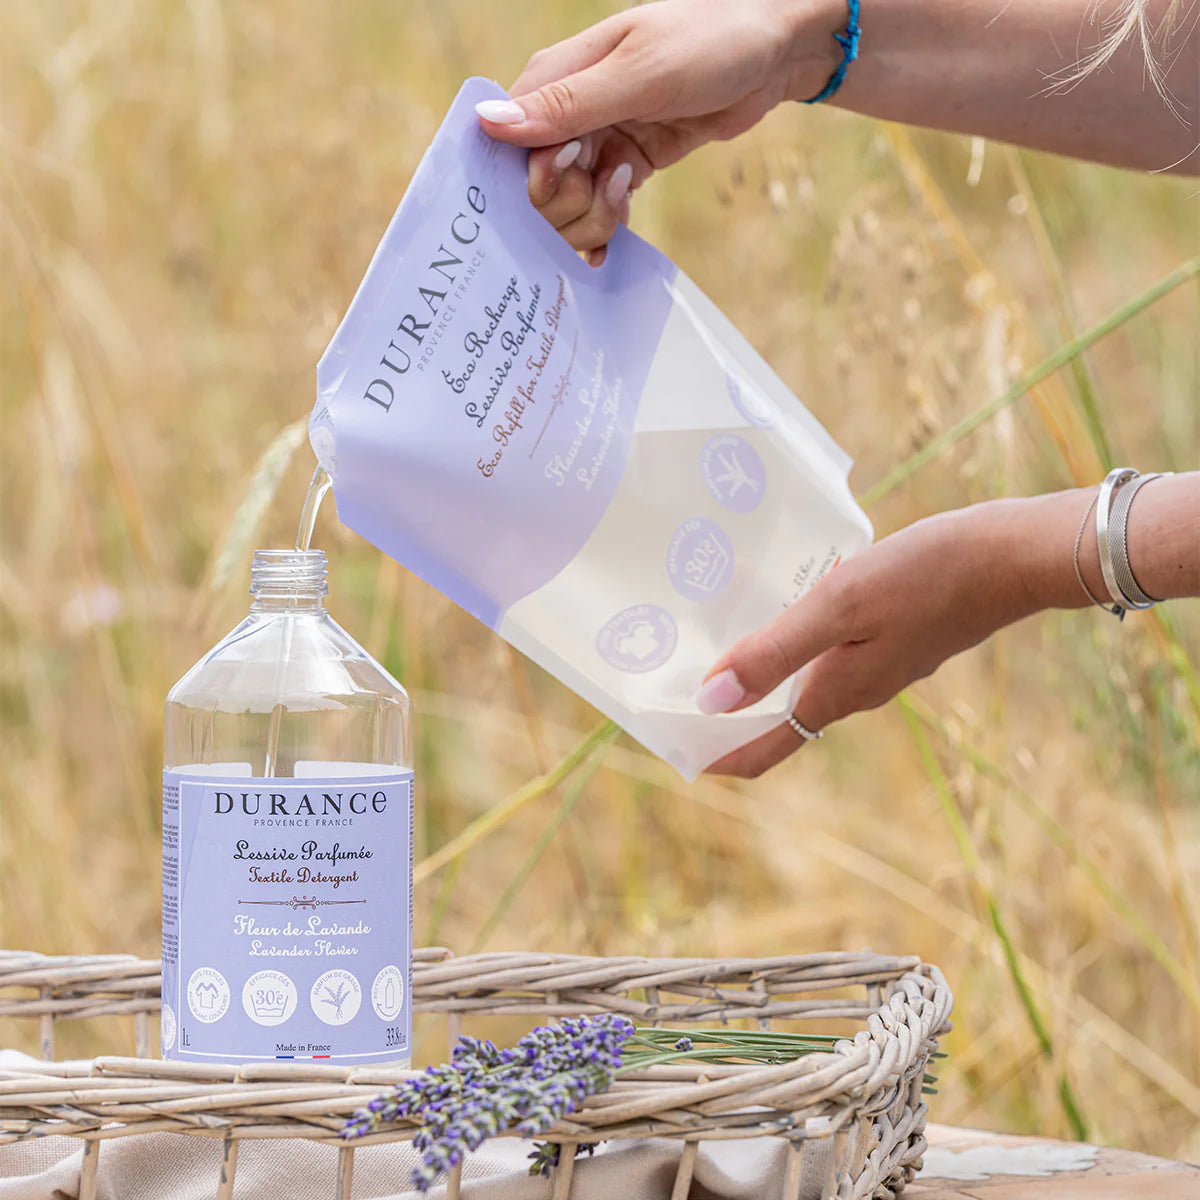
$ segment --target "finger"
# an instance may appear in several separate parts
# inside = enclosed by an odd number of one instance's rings
[[[596,166],[597,159],[604,142],[611,131],[607,130],[601,130],[594,133],[585,135],[581,138],[582,148],[575,165],[585,170],[590,171]]]
[[[786,724],[778,727],[728,754],[705,769],[705,773],[751,779],[757,778],[802,748],[805,743]]]
[[[741,639],[713,666],[697,694],[696,703],[701,712],[711,714],[735,711],[758,701],[820,654],[844,640],[847,626],[840,608],[839,595],[845,572],[828,576],[768,625]]]
[[[821,733],[827,726],[856,712],[876,707],[892,697],[904,684],[891,678],[882,661],[887,654],[873,643],[839,645],[819,656],[803,671],[803,686],[793,714],[799,723],[812,732]],[[785,723],[727,755],[706,769],[710,773],[756,778],[804,746],[809,740]]]
[[[638,143],[621,130],[608,130],[605,137],[599,142],[595,158],[595,175],[607,169],[614,170],[624,163],[628,163],[632,169],[630,187],[637,189],[654,173],[654,165]]]
[[[483,101],[475,106],[485,131],[497,140],[516,145],[532,147],[563,143],[639,115],[641,104],[640,86],[619,61],[619,55],[613,54],[579,72],[552,80],[534,91],[518,95],[512,99]]]
[[[572,168],[563,174],[553,195],[543,204],[535,205],[543,217],[556,229],[562,229],[588,212],[593,202],[595,187],[591,174],[578,168]]]
[[[596,249],[584,252],[584,258],[588,265],[594,268],[602,265],[607,255],[607,246],[602,246]]]
[[[632,170],[627,163],[610,172],[601,172],[597,177],[590,205],[587,212],[575,220],[562,227],[559,231],[572,247],[581,251],[591,251],[606,245],[616,230],[620,206],[629,188]]]
[[[575,139],[563,145],[534,149],[528,154],[527,169],[527,181],[530,200],[537,207],[541,208],[551,201],[561,185],[565,173],[583,157],[586,139]]]

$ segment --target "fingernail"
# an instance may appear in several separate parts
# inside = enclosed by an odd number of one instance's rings
[[[593,138],[589,135],[585,135],[580,139],[582,146],[581,151],[576,164],[581,168],[590,171],[594,165],[595,153],[595,144]]]
[[[605,186],[604,192],[605,198],[611,208],[617,208],[625,194],[629,190],[632,179],[632,166],[628,163],[622,163],[616,168]]]
[[[713,715],[727,712],[743,699],[746,693],[732,669],[725,669],[705,681],[696,695],[696,705],[700,712],[709,715]]]
[[[493,123],[503,125],[514,125],[525,121],[526,114],[519,104],[510,100],[486,100],[476,104],[476,112],[482,118]]]
[[[632,192],[627,192],[621,201],[618,207],[618,219],[620,223],[628,225],[631,213],[631,204]]]
[[[553,165],[557,170],[564,171],[574,163],[580,155],[582,144],[579,140],[573,140],[563,146],[553,160]]]

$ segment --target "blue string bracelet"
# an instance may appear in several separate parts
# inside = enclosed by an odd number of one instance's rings
[[[848,0],[849,20],[844,32],[833,33],[834,38],[841,48],[843,57],[841,62],[831,76],[824,88],[815,96],[802,102],[808,104],[815,104],[826,100],[836,93],[843,82],[850,64],[855,61],[858,55],[861,30],[859,23],[860,0]]]

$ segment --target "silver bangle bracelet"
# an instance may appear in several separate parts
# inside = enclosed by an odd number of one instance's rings
[[[1112,509],[1114,494],[1123,484],[1137,476],[1137,472],[1132,468],[1122,467],[1111,470],[1101,485],[1096,504],[1096,531],[1100,564],[1103,579],[1112,603],[1123,611],[1129,607],[1117,583],[1113,564],[1109,525],[1110,513]]]
[[[1140,488],[1150,481],[1162,477],[1163,473],[1157,473],[1137,476],[1117,493],[1109,517],[1108,530],[1109,556],[1112,563],[1115,581],[1123,605],[1128,608],[1141,610],[1149,608],[1158,602],[1142,590],[1134,577],[1129,558],[1127,538],[1127,525],[1130,508]]]
[[[1073,563],[1076,576],[1081,588],[1091,603],[1121,620],[1124,615],[1125,609],[1115,603],[1111,606],[1104,603],[1092,593],[1084,578],[1080,564],[1080,551],[1087,523],[1097,505],[1098,493],[1092,497],[1080,523],[1074,543],[1073,554]]]

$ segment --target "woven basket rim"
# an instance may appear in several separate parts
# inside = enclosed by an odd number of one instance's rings
[[[598,956],[510,951],[458,956],[441,946],[413,953],[414,1012],[442,1012],[449,1016],[622,1011],[651,1023],[692,1025],[734,1019],[817,1019],[830,1014],[860,1021],[857,1034],[786,1064],[713,1067],[702,1063],[658,1067],[622,1077],[544,1135],[547,1139],[583,1142],[656,1136],[694,1141],[727,1137],[810,1137],[813,1117],[825,1138],[858,1119],[893,1108],[906,1089],[916,1092],[911,1111],[924,1118],[918,1092],[928,1057],[948,1025],[953,999],[938,968],[911,956],[839,951],[756,958]],[[0,1143],[57,1132],[97,1139],[168,1129],[199,1135],[247,1138],[294,1136],[338,1144],[338,1130],[352,1111],[390,1084],[416,1073],[391,1068],[263,1062],[246,1065],[195,1064],[101,1055],[81,1064],[35,1063],[0,1067]],[[44,955],[28,951],[0,951],[0,1016],[70,1019],[113,1012],[134,1012],[144,1021],[159,1004],[160,962],[127,955]],[[790,995],[827,992],[831,987],[866,987],[873,1001],[789,1000]],[[409,1140],[416,1126],[401,1122],[353,1144]]]

